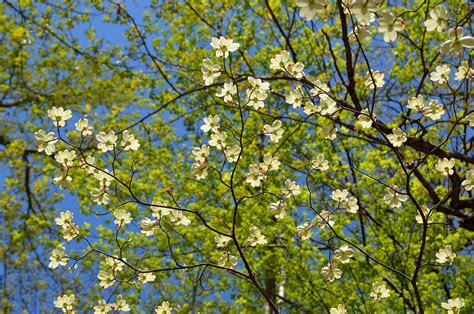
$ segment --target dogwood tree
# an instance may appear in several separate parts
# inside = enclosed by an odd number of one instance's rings
[[[124,312],[188,313],[193,312],[331,313],[470,312],[472,260],[474,161],[474,112],[471,87],[472,11],[466,2],[395,1],[264,1],[204,3],[200,1],[152,1],[145,4],[93,1],[80,2],[3,1],[2,49],[6,55],[2,73],[1,158],[6,162],[3,189],[2,305],[5,311]]]

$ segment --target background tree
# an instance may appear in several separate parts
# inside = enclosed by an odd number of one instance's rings
[[[5,311],[49,311],[55,306],[65,312],[101,310],[164,311],[169,302],[176,312],[345,312],[420,312],[472,310],[470,275],[472,270],[473,197],[473,121],[470,48],[474,46],[470,25],[472,11],[464,1],[441,2],[302,1],[222,1],[218,3],[154,1],[144,4],[97,1],[2,1],[2,42],[0,159],[5,160],[2,196],[2,306]]]

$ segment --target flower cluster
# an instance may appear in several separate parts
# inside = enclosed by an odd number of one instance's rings
[[[358,212],[359,207],[357,203],[357,198],[353,196],[349,196],[349,192],[345,189],[341,190],[337,189],[332,192],[331,197],[333,200],[337,202],[339,207],[342,208],[346,209],[349,213],[353,213],[354,214]]]
[[[61,309],[64,313],[71,314],[75,313],[74,308],[73,310],[73,305],[75,301],[75,296],[74,294],[70,294],[68,295],[63,295],[58,297],[56,301],[54,301],[54,306],[57,308]]]
[[[304,64],[297,62],[295,63],[291,61],[290,55],[285,49],[279,53],[281,54],[276,54],[271,60],[270,69],[276,70],[280,70],[284,71],[294,78],[298,79],[302,79],[304,76]]]
[[[300,17],[306,20],[311,20],[315,17],[317,13],[322,11],[326,9],[327,5],[327,4],[325,0],[297,0],[296,5],[301,8],[300,11]]]
[[[407,201],[408,199],[408,195],[400,193],[398,190],[398,186],[395,185],[390,188],[388,188],[388,192],[384,197],[384,202],[392,208],[400,208],[403,202]]]
[[[116,297],[116,299],[115,303],[111,303],[109,304],[104,300],[103,299],[98,301],[97,305],[93,307],[94,313],[95,314],[105,314],[111,312],[116,313],[121,311],[124,312],[130,312],[130,307],[123,296],[119,293]]]
[[[67,241],[70,241],[79,235],[79,230],[78,225],[72,222],[73,216],[73,214],[69,211],[65,211],[67,212],[62,212],[60,213],[60,217],[55,219],[56,225],[60,226],[61,228],[63,238]]]
[[[467,191],[471,191],[474,187],[474,169],[470,169],[472,170],[468,170],[465,175],[465,180],[463,180],[461,184],[463,188]]]
[[[48,267],[52,269],[56,269],[59,265],[64,266],[66,266],[69,260],[69,258],[66,253],[65,248],[62,244],[58,244],[53,250],[50,255],[50,262],[48,266]]]
[[[99,186],[91,189],[90,193],[93,198],[94,202],[99,205],[107,205],[110,201],[109,188],[113,179],[109,172],[106,168],[105,170],[101,170],[94,173],[94,177],[99,181]]]
[[[371,73],[372,74],[370,77],[370,72],[368,73],[368,77],[369,76],[365,82],[365,84],[366,88],[370,89],[374,89],[375,87],[379,88],[384,86],[385,83],[384,78],[385,76],[383,72],[377,71],[372,70]]]
[[[173,309],[170,305],[169,302],[165,301],[160,304],[162,305],[156,307],[155,312],[157,314],[171,314]]]
[[[277,157],[274,157],[270,154],[265,154],[262,163],[258,164],[249,164],[249,173],[246,177],[246,182],[250,184],[252,187],[256,187],[260,186],[262,182],[265,178],[269,170],[270,171],[274,171],[278,170],[281,163],[280,162]]]
[[[284,130],[282,127],[282,122],[279,120],[275,120],[272,124],[272,125],[265,124],[263,128],[263,133],[268,136],[270,137],[270,141],[273,142],[278,143],[282,137],[284,132]]]
[[[378,30],[383,33],[383,37],[385,42],[391,42],[396,41],[398,32],[401,32],[404,28],[404,21],[399,17],[388,11],[381,12],[381,16],[378,20],[379,26]]]
[[[217,64],[211,63],[213,62],[209,59],[203,59],[202,61],[202,65],[201,69],[203,78],[205,85],[210,85],[214,83],[214,80],[218,78],[221,74],[221,69],[219,65]]]
[[[216,57],[221,58],[221,57],[226,58],[229,56],[229,52],[233,52],[240,48],[240,44],[236,43],[234,43],[232,39],[227,39],[226,37],[222,36],[218,38],[214,37],[213,37],[210,44],[216,51]]]
[[[311,161],[311,168],[323,171],[325,171],[329,169],[329,162],[326,160],[324,155],[322,154],[318,154],[315,159]]]
[[[314,81],[314,87],[310,91],[310,95],[313,97],[318,97],[319,103],[316,107],[312,102],[308,101],[305,104],[304,112],[309,115],[316,112],[324,116],[332,115],[336,112],[337,108],[337,104],[333,97],[330,93],[330,89],[328,85],[318,80]]]
[[[254,247],[258,245],[263,245],[267,243],[267,241],[265,237],[261,232],[256,226],[252,226],[250,230],[250,234],[247,240],[248,245],[252,247]]]
[[[369,24],[375,21],[375,12],[377,12],[379,8],[379,1],[375,0],[349,0],[347,1],[343,1],[344,11],[345,14],[354,16],[360,24],[365,27],[369,26]]]
[[[326,266],[325,266],[321,269],[321,273],[325,281],[329,282],[333,282],[336,279],[340,279],[342,275],[342,270],[340,270],[337,266],[335,262],[331,262]]]
[[[248,80],[252,88],[246,90],[247,100],[246,99],[247,106],[250,106],[257,110],[264,107],[264,102],[268,96],[268,92],[270,89],[270,85],[268,82],[264,82],[260,79],[248,76]]]
[[[449,39],[441,44],[441,51],[446,54],[452,51],[459,56],[461,54],[464,48],[470,49],[474,48],[474,37],[468,36],[464,36],[464,31],[462,27],[457,27],[449,30],[448,33],[448,37]]]
[[[117,274],[123,271],[124,263],[117,258],[109,257],[105,257],[105,263],[102,268],[99,272],[97,276],[99,280],[99,285],[105,289],[111,286],[115,283]]]
[[[360,125],[361,128],[366,129],[371,128],[373,121],[376,121],[376,118],[374,114],[371,115],[368,109],[363,109],[357,118],[357,124]]]
[[[429,100],[425,105],[422,95],[418,95],[418,97],[412,96],[408,101],[408,108],[416,112],[421,111],[424,116],[434,121],[438,121],[445,112],[444,108],[437,100],[433,99]]]
[[[435,169],[442,173],[445,176],[449,176],[453,174],[454,172],[455,159],[452,158],[448,159],[446,158],[444,158],[440,160],[439,159],[435,166]]]
[[[436,252],[437,261],[438,263],[443,264],[447,264],[449,263],[451,265],[455,259],[457,255],[452,251],[452,247],[450,245],[446,245],[445,247],[439,249],[437,253]]]
[[[390,290],[386,288],[386,286],[385,285],[378,282],[374,282],[372,285],[372,292],[370,293],[370,297],[374,300],[376,301],[380,299],[390,298]]]
[[[391,144],[395,147],[400,147],[403,143],[407,141],[407,136],[399,127],[392,129],[392,134],[387,135],[387,138]]]
[[[462,298],[456,298],[454,299],[449,299],[448,302],[442,302],[441,305],[442,308],[448,310],[448,314],[459,314],[461,310],[462,306],[463,308],[465,304],[465,300]]]
[[[435,82],[438,82],[438,84],[446,84],[449,80],[449,75],[451,71],[451,70],[447,64],[442,64],[444,65],[436,66],[436,68],[434,72],[433,70],[430,74],[430,79]]]

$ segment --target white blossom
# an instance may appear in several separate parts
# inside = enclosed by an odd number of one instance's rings
[[[456,81],[460,81],[469,78],[474,78],[474,69],[470,67],[468,62],[466,61],[462,61],[457,70],[455,73],[455,79]]]
[[[264,164],[250,164],[249,167],[249,173],[246,177],[246,182],[250,184],[253,187],[257,187],[261,185],[261,183],[265,177],[269,167]]]
[[[106,314],[112,310],[112,308],[110,304],[106,304],[108,303],[103,299],[98,301],[97,305],[94,306],[93,311],[94,309],[94,314]]]
[[[350,262],[350,259],[353,255],[353,250],[349,247],[346,245],[344,245],[334,251],[334,258],[340,261],[341,263],[346,264]]]
[[[58,140],[53,132],[46,133],[45,131],[40,129],[36,132],[35,133],[35,137],[38,143],[38,152],[42,152],[44,151],[48,156],[53,154],[55,151],[55,147],[54,145]]]
[[[234,146],[229,146],[225,147],[224,151],[227,161],[231,162],[235,162],[238,160],[241,150],[240,146],[238,145],[232,145]]]
[[[284,184],[285,186],[282,192],[283,196],[287,198],[291,196],[296,196],[300,194],[301,194],[300,188],[298,184],[296,182],[289,179],[287,179]]]
[[[381,12],[381,18],[378,19],[379,26],[378,30],[383,33],[383,37],[385,42],[391,42],[396,41],[397,37],[397,32],[401,32],[404,28],[404,22],[401,18],[396,16],[392,13],[387,11]]]
[[[250,106],[257,110],[264,107],[264,102],[269,94],[267,93],[270,88],[270,84],[268,82],[264,82],[260,79],[251,77],[249,75],[248,80],[252,88],[246,90],[247,98],[247,106]]]
[[[268,136],[270,137],[270,141],[273,142],[278,143],[282,137],[284,130],[282,127],[282,122],[279,120],[275,120],[272,124],[272,125],[265,124],[263,128],[263,133]]]
[[[436,70],[431,72],[430,75],[430,79],[435,82],[437,82],[440,84],[446,84],[449,79],[449,74],[451,71],[451,70],[447,64],[442,64],[444,65],[436,66]]]
[[[467,171],[465,175],[465,180],[463,180],[461,184],[463,188],[467,191],[471,191],[474,187],[474,168],[472,169]]]
[[[426,26],[427,31],[432,31],[436,30],[439,32],[443,32],[446,27],[446,23],[448,15],[447,11],[444,6],[439,5],[435,7],[429,12],[430,18],[424,22],[425,28]]]
[[[375,20],[375,15],[374,13],[378,10],[379,4],[377,0],[357,0],[353,1],[347,1],[352,3],[347,4],[350,8],[350,12],[362,25],[367,26]],[[349,10],[348,12],[345,14],[349,14]],[[344,9],[347,10],[347,8]]]
[[[336,125],[331,123],[331,124],[322,126],[322,131],[325,137],[325,139],[331,140],[331,141],[337,138],[337,129]]]
[[[424,216],[427,220],[427,223],[430,224],[434,222],[432,217],[429,216],[431,211],[430,208],[425,205],[421,205],[421,210]],[[423,224],[423,220],[421,215],[417,212],[418,213],[415,218],[416,222],[419,224]]]
[[[434,121],[438,121],[441,117],[445,112],[444,107],[436,100],[430,100],[423,109],[423,115],[429,118]]]
[[[63,295],[58,297],[56,301],[54,301],[54,303],[55,307],[60,309],[65,313],[73,313],[73,305],[75,301],[75,296],[74,294],[71,294],[67,295]]]
[[[115,219],[114,223],[118,226],[122,226],[122,225],[131,223],[132,220],[130,212],[127,211],[123,209],[119,208],[119,209],[114,210],[113,214],[116,219]]]
[[[376,300],[388,298],[390,297],[390,290],[386,288],[386,286],[385,285],[378,282],[374,282],[372,285],[372,292],[370,293],[370,297],[376,301]]]
[[[210,150],[210,146],[205,144],[200,147],[196,147],[192,149],[192,153],[195,157],[195,160],[198,162],[205,162],[207,157],[208,157]]]
[[[405,195],[398,192],[398,186],[394,185],[393,187],[388,189],[388,193],[384,196],[384,200],[386,204],[390,206],[392,208],[400,208],[403,202],[407,201],[408,199],[408,195]]]
[[[424,107],[424,103],[423,96],[421,95],[416,96],[418,97],[412,96],[408,101],[408,105],[406,106],[410,109],[415,111],[416,112],[420,111]]]
[[[58,244],[53,250],[50,255],[50,262],[48,266],[48,267],[52,269],[56,269],[59,265],[64,266],[68,265],[69,258],[66,254],[65,248],[62,244]]]
[[[237,89],[236,85],[232,82],[227,82],[229,83],[224,83],[223,87],[218,89],[216,96],[224,99],[224,102],[233,102],[233,97],[231,97],[237,93]]]
[[[454,172],[453,168],[454,168],[455,163],[455,159],[451,158],[451,159],[444,158],[442,159],[437,161],[436,166],[435,164],[435,169],[442,173],[443,175],[448,176],[453,174]]]
[[[364,109],[360,112],[362,113],[358,115],[357,120],[358,124],[364,129],[372,128],[371,127],[373,123],[373,120],[377,120],[376,119],[375,115],[370,115],[370,113],[368,109]]]
[[[268,209],[269,208],[272,215],[274,217],[277,219],[281,219],[285,217],[286,217],[287,214],[285,208],[286,210],[287,205],[285,201],[283,200],[278,200],[277,202],[273,202],[268,205]]]
[[[211,139],[208,143],[210,146],[215,147],[220,150],[224,149],[226,147],[226,143],[225,141],[227,137],[227,134],[224,132],[218,132],[211,134]]]
[[[145,234],[145,236],[153,236],[155,231],[159,228],[158,223],[158,221],[149,219],[150,218],[144,218],[140,223],[140,229],[141,233]]]
[[[436,261],[441,264],[447,264],[449,263],[451,265],[455,259],[457,255],[452,251],[452,247],[450,245],[446,245],[445,247],[439,249],[437,253],[436,254],[437,259]]]
[[[96,139],[100,142],[99,143],[97,147],[100,150],[104,153],[108,151],[110,151],[114,149],[117,138],[114,131],[110,131],[109,133],[101,132],[100,132],[96,135]]]
[[[152,272],[148,272],[148,269],[144,269],[145,272],[139,273],[138,278],[139,281],[144,284],[148,282],[153,282],[156,278],[156,274],[155,276]]]
[[[263,158],[263,164],[267,166],[268,168],[268,170],[278,170],[281,163],[278,158],[279,157],[273,156],[269,153],[266,153]]]
[[[461,54],[464,48],[470,49],[474,48],[474,37],[468,36],[464,36],[464,31],[462,27],[456,27],[458,28],[453,28],[448,31],[448,37],[449,39],[441,44],[441,51],[444,53],[448,53],[452,51],[457,55]]]
[[[61,226],[63,226],[71,223],[73,218],[73,213],[69,211],[64,211],[66,212],[60,212],[60,217],[55,219],[55,221],[56,225]]]
[[[395,147],[400,147],[405,141],[406,143],[407,137],[406,135],[399,127],[392,129],[392,134],[387,135],[387,137],[390,143]]]
[[[208,164],[205,162],[200,162],[196,161],[198,162],[193,163],[191,168],[193,176],[198,180],[202,180],[206,178],[207,178],[208,174],[207,168],[208,170]]]
[[[72,180],[72,178],[67,174],[69,174],[69,170],[68,168],[63,166],[57,169],[57,174],[53,179],[53,184],[57,185],[61,190],[70,188]]]
[[[385,83],[384,78],[384,73],[381,72],[376,70],[377,71],[372,71],[372,76],[370,76],[370,71],[368,74],[369,77],[367,78],[365,82],[365,86],[369,89],[374,89],[375,87],[379,87],[377,88],[384,86]]]
[[[464,307],[465,303],[465,300],[462,298],[457,298],[453,299],[449,299],[447,303],[446,302],[442,302],[441,305],[442,308],[448,310],[448,314],[457,314],[461,313],[461,308]]]
[[[291,62],[289,62],[286,66],[286,70],[288,74],[297,79],[300,79],[304,77],[304,71],[303,73],[304,68],[304,64],[303,64],[300,62],[295,63]]]
[[[323,11],[326,7],[326,2],[323,0],[296,0],[296,5],[301,8],[300,11],[300,17],[301,17],[306,20],[312,20],[318,12]]]
[[[340,304],[335,308],[331,308],[330,310],[330,314],[343,314],[347,313],[347,312],[346,308],[344,304]]]
[[[155,313],[158,314],[171,314],[173,309],[169,304],[169,302],[165,301],[166,302],[162,302],[162,304],[155,309]]]
[[[126,131],[123,131],[122,136],[123,139],[121,143],[121,146],[125,151],[130,150],[137,151],[140,146],[140,144],[133,134],[131,134],[128,130],[124,130]]]
[[[284,50],[279,53],[281,54],[277,54],[272,58],[271,59],[270,69],[277,70],[283,70],[287,67],[286,66],[290,61],[290,54],[286,51]]]
[[[305,222],[304,224],[297,226],[297,234],[301,239],[301,240],[305,241],[311,238],[311,230],[313,226],[310,222]]]
[[[170,211],[171,215],[170,218],[170,222],[175,225],[179,225],[188,226],[191,222],[191,221],[182,211],[178,210],[172,210]]]
[[[229,242],[231,239],[232,238],[227,236],[221,235],[219,235],[215,237],[216,246],[219,248],[221,248],[226,247]]]
[[[237,263],[237,257],[233,255],[229,252],[227,251],[223,251],[225,252],[222,252],[220,257],[218,260],[218,265],[222,267],[230,268],[234,268]]]
[[[263,245],[267,243],[267,241],[265,237],[261,232],[256,226],[252,226],[250,230],[250,235],[248,239],[247,238],[248,245],[254,247],[257,245]]]
[[[291,90],[289,94],[285,97],[285,100],[288,104],[292,105],[293,108],[299,108],[303,104],[305,97],[302,90],[301,85],[298,85],[294,88],[296,89]]]
[[[58,127],[64,127],[65,125],[65,121],[69,120],[72,116],[72,114],[71,110],[65,110],[61,107],[52,107],[51,109],[47,111],[49,117],[54,121],[54,125]]]
[[[315,159],[311,161],[311,168],[323,171],[325,171],[329,169],[329,162],[326,160],[324,155],[322,154],[318,154]]]
[[[232,39],[227,39],[226,37],[222,36],[218,38],[214,37],[213,37],[210,44],[216,51],[216,57],[221,57],[226,58],[229,56],[229,52],[233,52],[237,50],[240,46],[240,44],[236,43],[234,43]]]
[[[315,223],[320,229],[325,229],[328,224],[331,228],[334,224],[334,221],[331,220],[331,213],[328,211],[324,210],[319,213],[318,218]]]
[[[71,167],[76,156],[76,152],[72,150],[70,151],[66,149],[67,150],[59,151],[55,156],[55,160],[62,165],[66,167]]]
[[[121,294],[116,295],[116,299],[115,303],[112,303],[111,306],[114,312],[118,312],[122,311],[125,312],[129,312],[130,310],[130,308],[128,304]]]
[[[342,271],[338,268],[337,267],[336,263],[332,262],[331,261],[328,265],[322,268],[321,273],[325,281],[329,282],[333,282],[336,278],[337,279],[341,278],[342,274]]]
[[[221,69],[219,65],[217,64],[212,63],[211,60],[207,59],[203,59],[202,62],[202,68],[201,66],[202,76],[206,86],[213,84],[214,80],[220,76],[221,74]]]
[[[337,189],[332,192],[331,197],[334,200],[339,203],[345,202],[347,200],[349,193],[347,190],[343,189],[344,190]]]
[[[91,135],[92,133],[92,128],[93,127],[89,126],[88,120],[85,118],[81,118],[75,123],[75,127],[77,131],[81,132],[81,135],[85,137],[87,137]]]

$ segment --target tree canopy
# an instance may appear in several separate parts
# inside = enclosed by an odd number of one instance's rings
[[[165,1],[107,1],[3,0],[1,7],[0,131],[2,247],[1,254],[2,312],[131,313],[473,313],[472,294],[474,210],[474,113],[472,83],[473,11],[467,1],[285,0]]]

